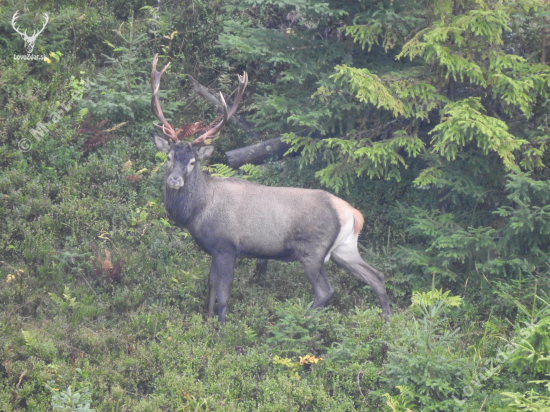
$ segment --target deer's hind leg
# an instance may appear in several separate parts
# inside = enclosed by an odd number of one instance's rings
[[[312,285],[315,298],[312,309],[324,307],[334,294],[334,290],[329,281],[324,268],[324,262],[322,256],[318,259],[312,260],[309,259],[302,261],[303,268],[308,279]]]
[[[391,313],[387,296],[385,285],[385,281],[383,273],[377,270],[364,261],[360,255],[355,242],[344,242],[332,251],[330,259],[338,266],[346,270],[356,277],[369,285],[378,296],[384,316],[388,319]]]

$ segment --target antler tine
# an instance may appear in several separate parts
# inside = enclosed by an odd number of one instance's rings
[[[163,114],[160,104],[159,96],[158,95],[160,87],[160,79],[169,66],[170,64],[169,62],[160,72],[156,70],[157,65],[158,61],[158,52],[154,58],[152,71],[151,73],[150,82],[153,94],[151,102],[151,108],[153,112],[157,119],[161,121],[162,125],[154,124],[156,126],[162,129],[164,134],[169,137],[172,141],[176,142],[179,141],[177,134],[173,127],[168,123]]]
[[[240,103],[248,82],[248,77],[247,72],[244,72],[242,76],[238,74],[239,83],[237,95],[234,100],[234,102],[230,111],[229,114],[228,118],[231,118],[235,113]]]
[[[220,131],[228,120],[234,115],[241,101],[248,82],[248,76],[245,71],[242,76],[238,74],[239,83],[237,95],[234,100],[233,104],[230,110],[227,110],[227,106],[224,97],[220,92],[221,99],[223,104],[224,116],[222,120],[215,126],[190,143],[195,146],[204,142],[204,140]]]
[[[203,143],[208,137],[212,136],[221,130],[227,121],[231,116],[229,116],[228,108],[222,93],[220,91],[220,95],[224,112],[222,120],[215,126],[191,142],[191,145],[198,145]]]

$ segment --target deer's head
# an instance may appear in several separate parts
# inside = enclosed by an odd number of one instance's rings
[[[248,81],[248,77],[246,71],[241,77],[239,74],[239,83],[237,95],[231,108],[229,110],[223,96],[220,92],[221,101],[223,106],[223,114],[220,119],[216,119],[213,125],[207,129],[204,133],[189,143],[179,140],[186,137],[188,128],[184,126],[176,131],[165,118],[162,111],[159,98],[160,78],[169,66],[169,62],[160,72],[156,70],[158,61],[158,53],[154,58],[150,81],[153,94],[151,104],[152,110],[157,119],[161,121],[162,125],[154,124],[161,129],[168,140],[154,133],[153,139],[157,149],[167,154],[166,176],[165,181],[166,185],[172,189],[178,189],[184,186],[186,178],[191,175],[196,163],[209,158],[213,154],[214,146],[204,144],[223,128],[229,118],[231,118],[238,108]]]
[[[194,146],[189,143],[181,142],[172,143],[156,134],[153,134],[154,143],[157,149],[162,152],[167,153],[167,159],[165,173],[165,182],[168,187],[172,189],[179,189],[183,187],[187,178],[191,175],[197,162],[208,159],[212,154],[214,149],[214,145],[198,146]]]

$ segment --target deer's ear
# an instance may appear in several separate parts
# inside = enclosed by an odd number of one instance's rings
[[[156,147],[158,151],[162,152],[167,153],[170,151],[170,143],[165,139],[158,135],[154,133],[153,134],[152,136]]]
[[[214,150],[214,146],[212,145],[206,145],[208,146],[203,146],[197,149],[197,160],[201,161],[210,158]]]

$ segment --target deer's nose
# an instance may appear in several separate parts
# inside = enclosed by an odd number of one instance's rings
[[[183,187],[184,183],[183,178],[180,176],[174,176],[170,175],[167,180],[167,183],[170,187],[177,188]]]

